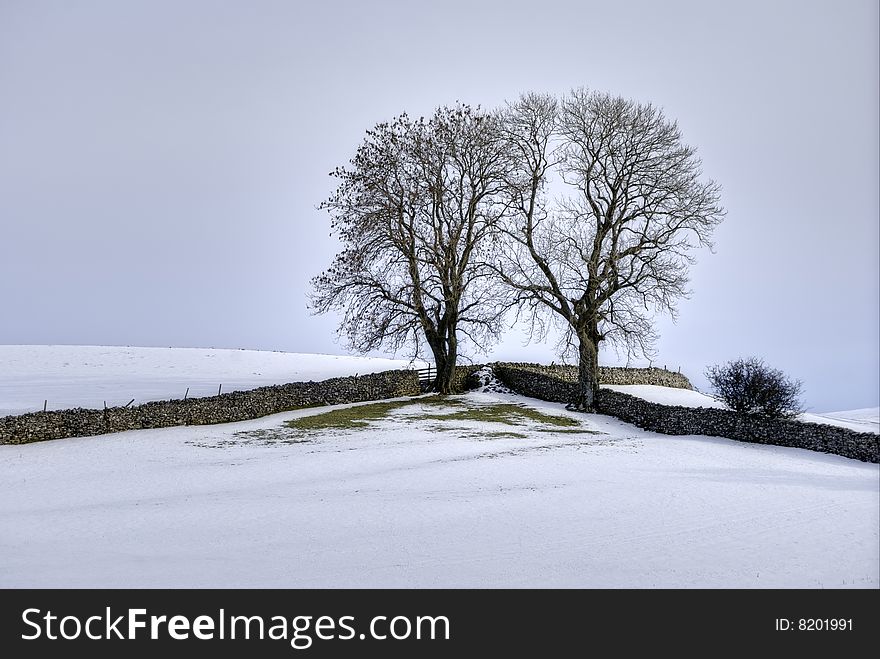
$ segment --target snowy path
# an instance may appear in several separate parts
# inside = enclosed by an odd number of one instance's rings
[[[473,436],[474,430],[498,430],[492,424],[464,423],[443,432],[433,423],[408,421],[404,413],[359,432],[313,436],[301,443],[262,442],[236,433],[279,428],[283,420],[317,412],[311,409],[225,426],[162,429],[0,448],[0,587],[787,587],[878,587],[880,583],[880,508],[878,466],[803,450],[745,444],[715,438],[658,436],[603,416],[590,417],[591,428],[605,434],[527,433],[527,438]],[[470,401],[517,401],[556,414],[568,414],[559,406],[501,394],[468,394]]]

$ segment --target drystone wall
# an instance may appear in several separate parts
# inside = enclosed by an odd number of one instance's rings
[[[247,420],[299,408],[375,400],[419,394],[418,373],[408,370],[398,370],[352,377],[335,378],[317,382],[300,382],[232,392],[211,397],[151,402],[133,407],[113,407],[102,410],[76,409],[32,413],[0,418],[0,444],[18,444],[62,438],[88,436],[129,430],[188,425],[204,425]]]
[[[770,420],[757,418],[718,408],[693,408],[652,403],[625,393],[600,388],[596,400],[596,406],[599,411],[650,431],[670,435],[704,435],[722,437],[748,442],[800,448],[829,453],[873,463],[880,463],[879,434],[863,433],[835,426],[790,420]],[[535,369],[530,365],[505,364],[496,366],[496,376],[509,388],[521,394],[547,401],[567,403],[576,398],[576,384]]]
[[[463,366],[456,366],[452,384],[453,391],[458,392],[464,392],[476,388],[480,386],[479,378],[475,375],[484,365],[465,365]]]
[[[680,373],[659,368],[599,367],[599,384],[620,385],[652,385],[686,389],[690,390],[694,388],[687,377]],[[511,368],[521,371],[527,371],[547,376],[559,380],[570,382],[578,382],[578,367],[570,365],[546,365],[526,363],[499,363],[492,366],[496,368]]]
[[[576,399],[577,393],[577,383],[566,377],[558,377],[558,369],[568,367],[542,367],[536,364],[519,364],[500,363],[493,366],[497,378],[510,389],[522,395],[546,401],[568,403]]]
[[[723,437],[747,442],[799,448],[834,454],[867,462],[879,463],[878,442],[880,435],[872,433],[863,433],[831,425],[781,419],[772,420],[753,417],[729,410],[713,408],[694,408],[656,404],[621,392],[600,389],[596,402],[598,410],[644,429],[670,435],[703,435]]]

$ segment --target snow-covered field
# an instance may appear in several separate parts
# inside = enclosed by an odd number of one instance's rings
[[[696,391],[652,385],[601,385],[605,388],[629,394],[655,403],[688,407],[725,408],[724,404],[705,394]]]
[[[361,429],[292,431],[283,422],[332,409],[314,408],[223,426],[170,428],[0,448],[0,587],[870,587],[880,587],[880,472],[876,465],[798,449],[756,445],[715,438],[658,436],[608,417],[570,413],[558,405],[503,393],[471,393],[454,399],[477,407],[509,402],[582,422],[577,431],[523,420],[521,425],[467,419],[437,420],[418,399]],[[225,389],[383,370],[406,362],[242,351],[47,347],[0,347],[0,414],[34,408],[29,399],[51,398],[50,408],[168,398],[189,386],[191,395],[210,395],[220,379]],[[670,405],[718,405],[698,392],[641,386],[614,388]],[[877,409],[835,415],[828,422],[877,424]]]
[[[95,408],[126,404],[132,399],[138,404],[150,401],[184,397],[189,387],[189,397],[216,395],[219,385],[226,392],[297,381],[320,380],[335,377],[414,367],[404,360],[246,350],[80,346],[0,346],[0,416],[41,410],[45,400],[49,410],[78,407]]]
[[[319,413],[326,408],[297,411],[237,424],[150,430],[0,448],[0,587],[734,587],[877,588],[880,583],[878,465],[797,449],[746,444],[723,439],[655,435],[607,417],[575,415],[557,405],[505,394],[471,393],[462,398],[475,406],[509,401],[580,420],[591,433],[563,432],[531,423],[513,428],[521,437],[499,435],[512,427],[484,421],[418,421],[423,405],[419,400],[362,430],[295,433],[282,425],[286,419]]]
[[[315,380],[401,368],[420,368],[427,365],[423,362],[411,363],[404,360],[246,350],[88,346],[0,346],[0,416],[41,410],[45,400],[49,410],[78,407],[95,408],[126,404],[133,399],[137,403],[182,397],[187,393],[191,397],[216,395],[220,384],[224,392],[297,381]],[[658,403],[695,407],[724,407],[720,402],[700,392],[647,385],[607,386]],[[880,407],[846,412],[801,415],[801,420],[843,426],[862,432],[880,432]]]

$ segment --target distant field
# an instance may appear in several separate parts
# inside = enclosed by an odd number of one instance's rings
[[[224,392],[297,381],[319,380],[335,377],[414,367],[406,360],[245,350],[78,346],[0,346],[0,416],[41,410],[46,399],[50,410],[76,407],[101,408],[104,402],[109,406],[126,404],[132,399],[138,404],[150,401],[184,397],[188,387],[190,397],[215,395],[221,384]]]

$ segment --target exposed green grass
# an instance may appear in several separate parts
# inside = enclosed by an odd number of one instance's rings
[[[300,430],[347,430],[367,427],[371,421],[377,421],[386,418],[389,412],[404,406],[414,404],[410,401],[372,403],[333,410],[318,414],[296,418],[285,423],[288,427]]]
[[[591,434],[602,434],[598,431],[581,427],[576,428],[540,428],[534,429],[538,432],[560,434],[582,434],[586,433]]]
[[[488,439],[505,438],[526,439],[527,435],[522,433],[505,431],[486,431],[484,432],[470,432],[465,434],[466,437],[474,439]]]
[[[372,422],[387,419],[391,413],[405,407],[421,409],[417,412],[410,409],[406,415],[397,415],[395,419],[409,422],[420,421],[442,422],[436,426],[438,430],[461,430],[454,427],[444,427],[448,422],[473,421],[521,427],[532,423],[549,427],[535,429],[545,432],[592,432],[583,428],[578,420],[569,417],[544,413],[522,405],[503,403],[481,405],[455,397],[431,396],[412,401],[401,401],[372,403],[333,410],[319,414],[297,418],[285,423],[290,428],[301,431],[352,430],[366,427]],[[483,435],[490,436],[526,437],[522,433],[498,431],[493,433],[488,431]],[[429,411],[437,407],[439,411]]]
[[[411,419],[446,421],[478,421],[490,423],[501,423],[507,425],[522,425],[526,420],[559,427],[572,427],[580,425],[578,421],[569,417],[546,414],[524,406],[514,404],[502,403],[490,405],[469,405],[458,402],[448,406],[460,408],[448,413],[408,415]]]

